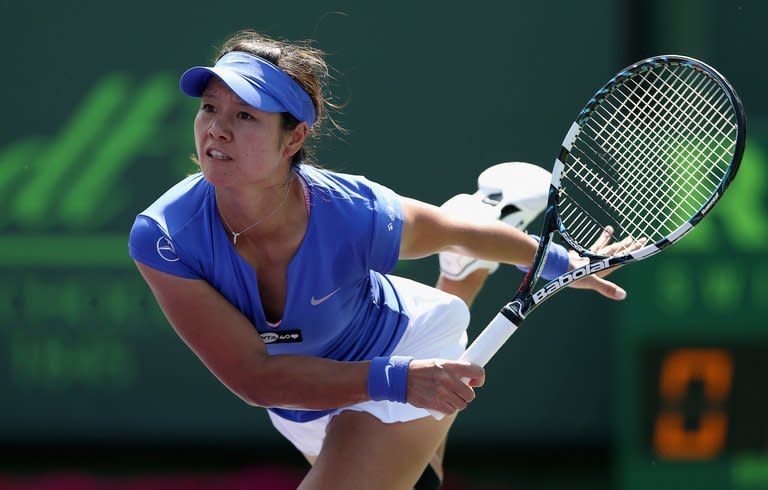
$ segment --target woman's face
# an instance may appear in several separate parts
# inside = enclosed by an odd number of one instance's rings
[[[281,128],[281,113],[262,112],[245,103],[224,83],[216,77],[211,77],[206,89],[201,97],[199,110],[195,119],[194,130],[197,155],[204,177],[215,186],[234,186],[258,182],[270,184],[277,179],[285,179],[284,172],[278,172],[281,166],[290,164],[290,158],[285,151],[286,134]]]

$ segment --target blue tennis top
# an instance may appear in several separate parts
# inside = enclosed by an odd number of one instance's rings
[[[304,165],[294,167],[308,189],[310,211],[308,227],[303,240],[288,267],[286,301],[283,317],[276,327],[268,323],[262,306],[255,271],[235,250],[217,212],[214,189],[199,173],[189,176],[170,189],[136,218],[129,237],[129,253],[132,258],[152,268],[181,277],[206,280],[248,318],[260,334],[270,355],[291,354],[308,355],[343,361],[357,361],[390,354],[402,336],[408,322],[408,315],[395,289],[385,274],[393,270],[398,259],[403,220],[400,197],[392,191],[363,177],[333,172]],[[269,409],[287,419],[301,422],[315,419],[331,411]]]

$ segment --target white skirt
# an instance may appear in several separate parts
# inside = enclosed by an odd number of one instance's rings
[[[465,303],[455,296],[411,280],[392,275],[388,276],[405,305],[410,317],[409,323],[402,337],[391,355],[407,355],[419,359],[437,358],[455,360],[464,352],[467,342],[467,329],[470,317],[469,311]],[[385,401],[368,401],[338,409],[318,419],[303,423],[290,421],[268,411],[269,416],[273,424],[299,451],[308,456],[317,456],[320,452],[325,437],[327,425],[334,416],[346,410],[369,412],[384,423],[407,422],[431,415],[426,410],[407,404]]]

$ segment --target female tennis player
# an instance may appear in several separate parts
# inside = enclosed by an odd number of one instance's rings
[[[500,221],[472,222],[452,211],[404,197],[363,177],[322,170],[305,162],[305,143],[319,128],[330,104],[323,92],[327,67],[320,52],[311,47],[273,40],[250,31],[238,33],[224,43],[214,67],[191,67],[179,81],[184,94],[201,98],[193,129],[200,172],[183,179],[137,216],[129,237],[129,252],[175,331],[217,378],[246,403],[267,408],[274,426],[304,454],[312,465],[300,489],[438,488],[442,477],[441,446],[456,414],[475,398],[474,388],[485,382],[482,367],[455,361],[465,349],[469,316],[467,305],[497,262],[529,266],[536,251],[537,240]],[[440,279],[440,284],[454,294],[389,274],[399,259],[415,259],[443,251],[445,268],[462,256],[484,259]],[[594,275],[578,285],[619,300],[624,290]],[[566,256],[549,261],[567,269],[573,259]],[[428,408],[448,414],[440,420],[429,415]]]

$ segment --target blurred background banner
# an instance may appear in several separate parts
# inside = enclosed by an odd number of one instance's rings
[[[331,91],[346,108],[335,118],[351,132],[319,140],[316,160],[327,168],[365,175],[404,194],[438,205],[459,192],[474,192],[477,175],[490,164],[527,160],[549,170],[569,124],[596,89],[624,66],[655,54],[674,53],[699,58],[721,70],[741,95],[748,115],[748,143],[740,176],[711,219],[669,253],[615,274],[630,296],[620,305],[577,290],[556,297],[489,363],[487,384],[452,430],[448,466],[468,488],[677,488],[689,483],[703,489],[768,489],[768,330],[767,201],[768,115],[765,22],[768,4],[754,0],[526,2],[298,2],[165,3],[136,0],[114,5],[1,1],[4,113],[0,120],[0,433],[0,446],[14,451],[0,468],[7,481],[60,468],[89,471],[119,455],[126,473],[154,469],[242,471],[250,464],[287,465],[299,475],[306,469],[299,455],[273,431],[263,410],[248,407],[215,380],[171,330],[127,254],[127,236],[136,214],[186,174],[194,172],[192,125],[197,102],[178,92],[178,75],[189,66],[212,63],[216,47],[234,31],[250,28],[287,40],[313,39],[335,70]],[[519,284],[520,273],[507,266],[493,275],[474,307],[470,337],[475,336]],[[431,284],[437,277],[437,258],[399,263],[397,273]]]
[[[759,2],[693,1],[664,2],[659,0],[636,5],[636,36],[630,46],[640,56],[661,52],[676,52],[707,60],[729,79],[742,97],[748,120],[747,146],[739,175],[729,193],[710,218],[689,237],[645,266],[628,269],[619,273],[633,294],[617,311],[616,376],[614,430],[618,489],[674,489],[678,488],[747,489],[768,489],[768,394],[765,377],[768,372],[768,288],[764,279],[768,268],[768,187],[765,180],[768,167],[768,100],[763,93],[768,83],[768,70],[761,61],[768,49],[763,26],[768,14],[768,5]]]

